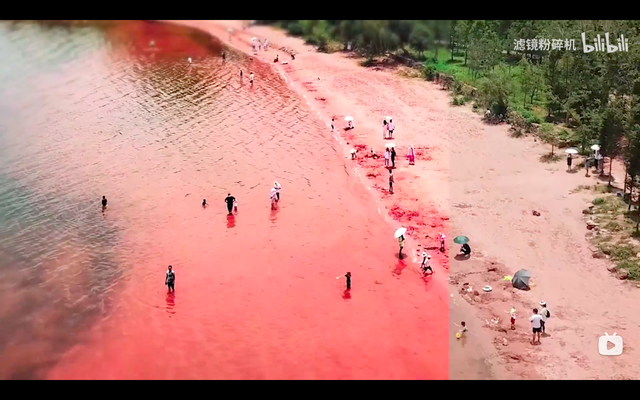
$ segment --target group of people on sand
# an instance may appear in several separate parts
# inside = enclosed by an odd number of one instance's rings
[[[551,314],[545,301],[541,301],[538,307],[533,308],[531,317],[529,318],[532,325],[532,339],[530,343],[534,345],[541,343],[541,336],[546,334],[546,323],[549,318],[551,318]],[[511,330],[516,330],[516,310],[513,306],[509,312],[510,316]]]

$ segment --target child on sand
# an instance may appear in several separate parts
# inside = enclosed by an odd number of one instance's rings
[[[392,194],[394,193],[394,187],[393,189],[394,180],[393,171],[391,168],[389,171],[389,193]]]
[[[270,196],[271,208],[272,210],[276,209],[277,197],[277,193],[276,189],[272,187],[270,191]]]
[[[443,252],[445,251],[445,240],[446,236],[444,233],[440,233],[439,235],[440,243],[440,251]]]
[[[388,147],[387,149],[386,147],[384,154],[384,159],[385,167],[388,168],[390,167],[390,160],[391,154]]]
[[[510,311],[510,318],[511,326],[511,330],[515,330],[516,312],[516,310],[513,306]]]
[[[388,124],[389,136],[390,139],[393,139],[393,136],[395,128],[395,124],[394,124],[392,119],[391,118]]]
[[[207,204],[206,199],[203,199],[202,204],[202,206],[203,208],[207,206]]]
[[[346,286],[347,290],[350,290],[351,288],[351,273],[349,272],[348,271],[345,275],[346,281]]]
[[[464,336],[465,336],[468,331],[467,326],[466,328],[466,323],[465,321],[461,321],[460,325],[454,324],[455,325],[461,327],[461,328],[456,335],[456,336],[458,339]]]

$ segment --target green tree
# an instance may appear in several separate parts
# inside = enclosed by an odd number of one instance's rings
[[[551,145],[551,151],[550,155],[554,156],[555,147],[557,147],[559,142],[559,136],[553,124],[549,123],[542,123],[540,127],[538,135],[539,139],[544,143]]]
[[[479,98],[482,106],[489,110],[495,116],[506,116],[509,108],[510,100],[514,90],[512,77],[506,68],[502,67],[490,72],[481,80],[478,92]]]

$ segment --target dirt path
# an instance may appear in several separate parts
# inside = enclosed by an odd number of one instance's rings
[[[586,178],[583,173],[566,173],[564,161],[554,164],[541,164],[539,157],[550,150],[531,140],[510,138],[506,126],[487,126],[468,107],[451,107],[449,95],[431,83],[403,77],[394,72],[360,67],[355,59],[345,54],[321,54],[299,40],[269,27],[252,27],[242,32],[239,21],[173,21],[206,30],[244,51],[250,51],[250,37],[269,38],[271,50],[255,56],[270,62],[277,55],[289,64],[275,66],[327,123],[335,116],[338,128],[344,127],[344,115],[354,116],[356,129],[349,131],[340,130],[339,139],[349,144],[343,149],[347,158],[350,146],[362,145],[357,157],[363,173],[379,193],[389,214],[411,229],[414,250],[420,245],[431,249],[436,267],[436,276],[441,283],[449,261],[435,249],[437,233],[444,230],[449,238],[462,233],[471,238],[474,256],[465,262],[452,259],[451,274],[452,285],[451,324],[464,318],[470,327],[468,342],[456,341],[452,324],[450,355],[450,379],[486,378],[575,379],[639,378],[640,370],[635,344],[640,338],[640,291],[631,284],[615,280],[606,269],[606,262],[591,257],[580,212],[591,195],[571,192],[580,184],[594,184],[595,178]],[[396,195],[386,193],[386,174],[381,161],[362,157],[372,146],[380,155],[384,147],[381,121],[385,115],[392,115],[396,124],[396,141],[399,157],[396,175]],[[530,346],[528,316],[541,299],[548,303],[552,316],[548,323],[549,333],[540,346]],[[501,289],[502,277],[525,267],[533,273],[533,290],[527,293]],[[597,338],[605,333],[616,332],[625,339],[625,353],[619,357],[602,357],[597,352]],[[468,283],[475,290],[489,284],[495,288],[490,294],[479,290],[478,296],[457,294],[457,283]],[[518,330],[507,330],[510,306],[518,308]],[[415,166],[408,166],[404,156],[409,143],[419,152]],[[298,55],[293,61],[281,48],[293,49]],[[532,216],[532,209],[541,212],[540,217]],[[491,318],[500,318],[497,324],[491,324]]]

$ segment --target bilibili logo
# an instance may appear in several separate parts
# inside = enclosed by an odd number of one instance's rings
[[[586,33],[583,32],[581,35],[584,53],[599,52],[615,53],[616,52],[628,52],[628,39],[623,34],[615,41],[610,41],[610,34],[606,32],[603,39],[599,33],[596,38],[593,38],[593,45],[587,44]]]

